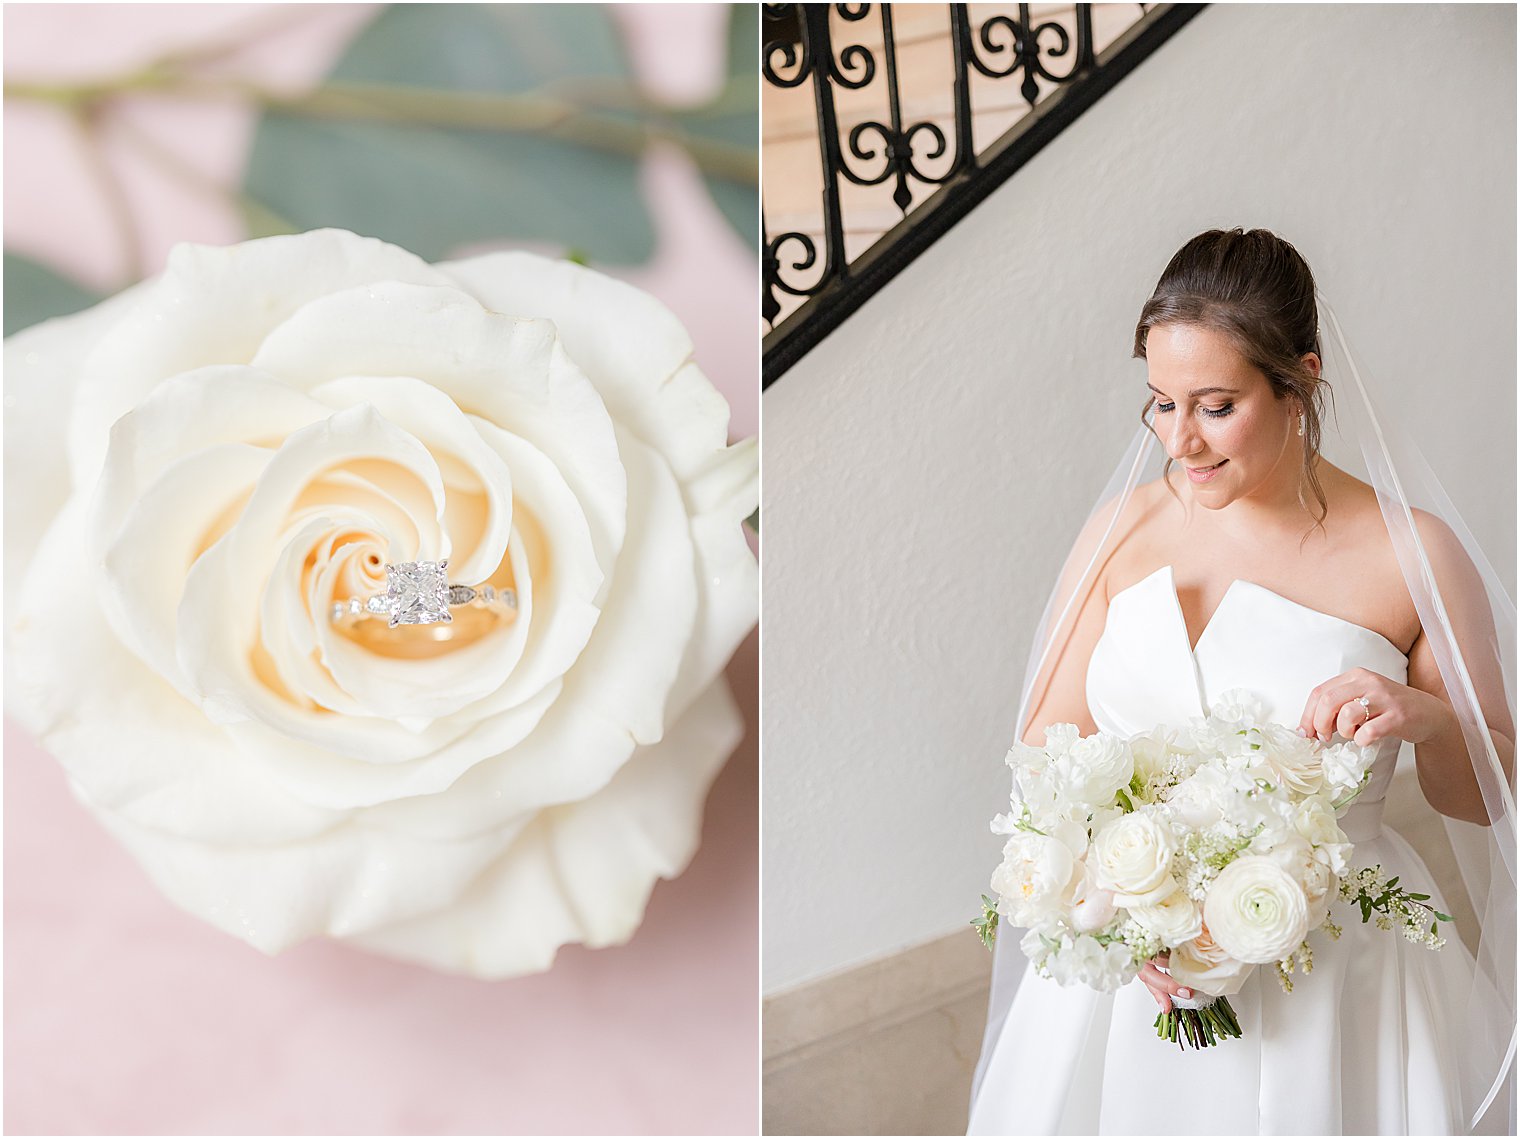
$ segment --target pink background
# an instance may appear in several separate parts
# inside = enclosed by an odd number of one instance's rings
[[[12,1133],[755,1133],[758,1117],[756,636],[751,636],[728,669],[751,729],[710,796],[702,847],[686,875],[657,887],[643,927],[627,947],[593,952],[569,946],[549,974],[496,984],[449,977],[319,941],[270,959],[176,910],[73,800],[58,766],[13,725],[5,729],[5,1131]],[[169,49],[243,36],[272,20],[282,27],[228,56],[225,70],[296,88],[320,75],[372,9],[361,5],[9,6],[3,15],[7,80],[116,75]],[[756,256],[722,221],[683,154],[660,151],[642,171],[659,241],[652,263],[616,273],[658,294],[691,328],[703,367],[731,400],[734,436],[753,434],[758,422]],[[4,243],[104,292],[133,276],[129,258],[70,124],[53,111],[12,100],[5,105]],[[108,134],[103,156],[119,180],[150,273],[177,240],[227,243],[243,236],[234,210],[209,184],[234,185],[253,129],[245,109],[139,99],[115,112],[174,151],[201,179],[171,176]],[[721,6],[638,6],[616,9],[641,81],[670,100],[699,101],[722,79],[725,11]]]

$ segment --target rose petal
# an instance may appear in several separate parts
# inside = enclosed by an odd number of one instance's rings
[[[679,875],[694,854],[700,837],[702,808],[711,782],[742,736],[744,725],[724,680],[719,680],[697,699],[661,742],[642,747],[601,791],[587,799],[543,811],[459,898],[434,913],[358,936],[353,940],[364,947],[445,970],[498,979],[547,969],[561,945],[574,942],[600,947],[625,943],[639,925],[656,879]]]
[[[265,336],[307,301],[344,289],[380,281],[406,281],[433,285],[447,279],[418,258],[397,247],[340,230],[325,230],[279,236],[224,247],[183,244],[171,251],[164,274],[141,287],[127,313],[99,339],[83,364],[68,434],[70,468],[77,485],[93,482],[105,453],[112,425],[170,376],[212,364],[245,364],[252,360]]]
[[[631,511],[627,540],[613,575],[611,590],[592,638],[566,678],[565,690],[533,733],[507,752],[471,768],[447,791],[447,801],[390,803],[377,807],[389,825],[425,834],[462,835],[526,811],[588,797],[606,784],[639,744],[656,742],[664,729],[666,703],[692,638],[697,606],[694,558],[679,488],[660,456],[630,436],[620,436],[629,480]]]
[[[516,317],[541,317],[553,322],[568,353],[595,384],[616,420],[665,456],[681,479],[727,443],[729,405],[690,360],[694,346],[679,320],[651,294],[573,262],[513,251],[442,263],[436,267],[494,311]]]
[[[249,653],[258,633],[257,602],[267,576],[269,551],[277,547],[287,513],[304,485],[324,470],[360,458],[406,471],[407,480],[416,482],[421,499],[432,502],[432,529],[424,531],[424,550],[389,553],[391,562],[441,556],[435,544],[443,540],[436,520],[442,515],[443,489],[437,467],[419,442],[385,421],[371,408],[363,406],[339,411],[325,421],[293,433],[270,460],[236,524],[199,559],[186,578],[178,615],[179,659],[187,679],[199,695],[206,713],[223,724],[254,716],[295,736],[378,762],[412,757],[411,749],[375,748],[380,741],[375,732],[350,732],[344,717],[320,716],[295,708],[265,687],[253,671]],[[421,504],[413,506],[412,519],[425,526]]]
[[[80,494],[67,506],[42,543],[20,593],[11,601],[13,618],[8,657],[27,666],[6,669],[7,707],[67,769],[77,795],[99,810],[112,812],[140,827],[159,830],[199,843],[277,843],[319,834],[343,821],[345,813],[315,808],[281,790],[256,763],[246,759],[214,725],[118,642],[101,613],[87,562],[78,556],[88,530],[88,506]]]
[[[3,589],[6,597],[15,597],[26,567],[47,528],[63,507],[71,488],[65,441],[69,410],[78,384],[81,361],[104,331],[135,307],[145,286],[138,285],[81,313],[42,322],[7,339],[4,345],[4,450],[5,460]]]
[[[387,283],[314,300],[269,336],[254,362],[295,385],[312,388],[345,376],[413,376],[447,393],[461,409],[526,438],[547,455],[573,489],[590,526],[599,564],[610,565],[623,538],[626,492],[610,418],[595,388],[567,357],[546,322],[514,320],[484,310],[479,303],[457,290]]]
[[[475,584],[483,581],[496,570],[504,555],[512,523],[513,488],[510,468],[497,451],[482,440],[476,427],[445,394],[430,385],[409,377],[344,378],[323,384],[312,391],[312,397],[337,408],[366,403],[392,422],[404,424],[408,432],[423,443],[444,472],[446,519],[448,497],[469,492],[485,496],[486,521],[479,533],[464,536],[445,524],[451,550],[449,576],[452,583]],[[449,457],[459,462],[446,465]]]

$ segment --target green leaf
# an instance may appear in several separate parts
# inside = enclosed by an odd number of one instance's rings
[[[49,318],[74,313],[97,303],[101,297],[64,278],[41,264],[6,251],[3,266],[5,299],[4,310],[4,333],[6,337]]]
[[[676,114],[676,126],[689,135],[752,154],[758,153],[760,36],[759,32],[760,8],[753,4],[731,4],[729,10],[727,79],[723,93],[706,106]],[[758,249],[758,176],[742,181],[708,172],[703,174],[709,192],[731,226],[753,247]]]
[[[300,107],[267,110],[258,126],[245,180],[246,193],[280,223],[302,229],[334,225],[392,241],[432,261],[467,243],[507,239],[537,240],[571,248],[605,262],[636,263],[653,251],[653,228],[637,182],[643,129],[635,112],[598,110],[599,121],[613,128],[628,152],[565,137],[566,126],[509,129],[501,125],[438,125],[441,100],[457,112],[461,95],[474,107],[503,108],[502,96],[592,102],[615,88],[626,99],[630,76],[622,43],[603,5],[560,4],[403,4],[387,6],[355,39],[315,97]],[[334,98],[369,111],[366,118],[343,117],[330,106]],[[399,121],[406,114],[426,121]]]
[[[1434,915],[1438,921],[1450,922],[1454,920],[1451,916],[1435,910]]]

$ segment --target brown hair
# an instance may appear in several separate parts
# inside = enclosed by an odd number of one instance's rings
[[[1322,525],[1328,503],[1314,467],[1320,448],[1323,398],[1330,385],[1310,371],[1301,359],[1307,353],[1321,355],[1314,280],[1307,263],[1291,244],[1265,229],[1210,230],[1191,239],[1173,256],[1143,308],[1135,330],[1134,357],[1145,359],[1149,331],[1155,326],[1176,323],[1197,325],[1225,334],[1248,362],[1266,376],[1277,399],[1294,398],[1304,414],[1304,452],[1298,501],[1308,510],[1304,489],[1306,485],[1317,504],[1316,525]],[[1142,423],[1154,403],[1152,395],[1141,410]]]

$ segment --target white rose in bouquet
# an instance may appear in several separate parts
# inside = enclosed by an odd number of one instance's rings
[[[1342,845],[1347,843],[1346,836],[1340,827],[1332,805],[1324,795],[1317,795],[1304,800],[1297,806],[1294,816],[1294,826],[1298,834],[1314,846]]]
[[[1161,900],[1178,887],[1170,872],[1175,845],[1170,831],[1158,817],[1143,809],[1119,817],[1097,832],[1093,839],[1093,856],[1096,861],[1097,880],[1101,886],[1114,892],[1117,904],[1124,907],[1150,904]]]
[[[1180,888],[1157,903],[1146,905],[1132,906],[1129,910],[1130,915],[1136,922],[1156,935],[1166,945],[1176,945],[1190,940],[1198,936],[1202,929],[1202,917],[1200,907]]]
[[[1213,881],[1204,905],[1204,920],[1221,951],[1248,965],[1278,962],[1302,944],[1310,925],[1310,910],[1304,888],[1273,859],[1260,855],[1245,855],[1228,864]]]
[[[39,325],[6,342],[6,569],[9,708],[65,766],[75,792],[177,904],[269,953],[321,934],[448,970],[495,978],[547,968],[561,943],[619,944],[637,928],[655,879],[676,875],[695,851],[706,788],[742,733],[721,669],[756,617],[757,572],[739,524],[757,502],[754,440],[727,446],[728,406],[692,362],[692,341],[673,316],[646,293],[569,262],[507,252],[432,267],[398,248],[336,230],[214,248],[180,246],[163,275],[80,315]],[[449,628],[395,629],[361,612],[350,628],[331,609],[386,589],[385,565],[445,561],[450,590],[428,604],[457,604],[489,585],[501,604],[460,610]]]

